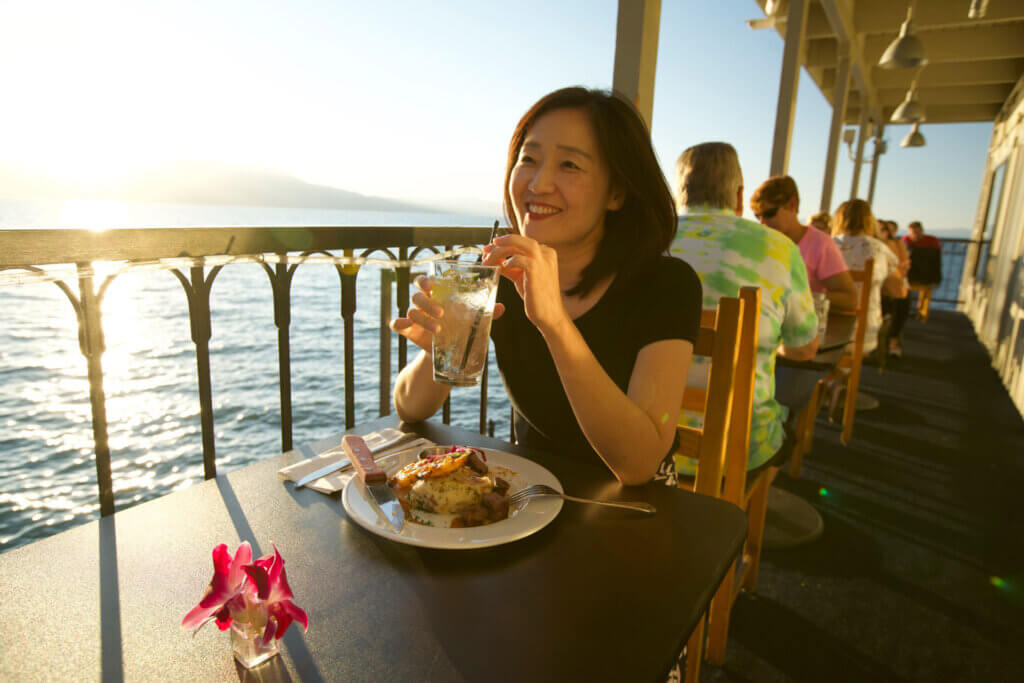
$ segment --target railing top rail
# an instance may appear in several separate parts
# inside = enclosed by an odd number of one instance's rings
[[[482,244],[489,239],[491,229],[486,227],[388,226],[283,226],[279,227],[139,228],[96,231],[85,229],[32,229],[0,230],[0,268],[106,261],[147,261],[172,258],[196,258],[225,255],[230,256],[346,249],[381,249],[399,247],[424,247],[447,243]]]

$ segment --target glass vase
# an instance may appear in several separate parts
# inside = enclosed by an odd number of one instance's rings
[[[279,641],[273,637],[266,645],[262,644],[262,629],[254,629],[251,625],[233,621],[230,629],[233,654],[236,660],[245,668],[252,668],[261,664],[279,653]]]

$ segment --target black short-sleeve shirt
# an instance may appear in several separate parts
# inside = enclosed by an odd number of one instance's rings
[[[687,263],[670,256],[660,256],[650,271],[623,283],[616,277],[599,302],[573,322],[610,379],[625,393],[639,352],[644,346],[660,340],[677,339],[695,342],[699,330],[702,301],[702,288],[698,277]],[[491,335],[494,342],[497,364],[516,415],[515,429],[519,445],[590,459],[599,457],[587,441],[573,413],[551,355],[541,334],[526,317],[522,300],[511,281],[501,278],[497,300],[506,306],[505,315],[493,322]]]

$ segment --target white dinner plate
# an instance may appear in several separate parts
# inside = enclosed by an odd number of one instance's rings
[[[359,478],[354,476],[345,485],[342,494],[342,503],[350,519],[369,531],[393,541],[423,547],[443,549],[470,549],[488,547],[516,541],[537,532],[552,521],[562,509],[563,499],[552,496],[532,498],[511,508],[507,519],[487,525],[461,528],[444,528],[451,515],[432,515],[418,511],[412,512],[422,519],[432,522],[434,526],[415,523],[407,517],[401,533],[396,532],[378,510]],[[488,467],[510,483],[510,494],[533,484],[545,484],[561,492],[563,488],[557,478],[545,468],[532,461],[505,452],[483,449],[486,454]],[[416,458],[417,452],[401,454],[393,460],[380,463],[390,477],[399,469]]]

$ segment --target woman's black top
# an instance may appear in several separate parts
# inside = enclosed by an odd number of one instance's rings
[[[622,283],[617,276],[598,302],[573,322],[603,369],[621,390],[626,393],[638,353],[644,346],[661,340],[680,339],[695,343],[699,329],[702,303],[701,283],[694,271],[687,263],[671,256],[660,256],[650,271]],[[599,458],[586,439],[572,410],[550,353],[541,334],[526,317],[522,299],[509,279],[501,278],[496,299],[506,307],[505,315],[493,322],[491,334],[495,348],[497,364],[515,413],[515,439],[522,446],[585,458]],[[675,471],[670,452],[657,479]]]

